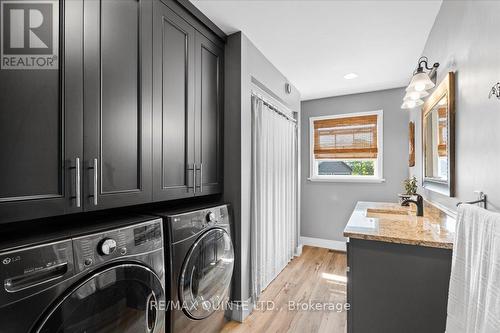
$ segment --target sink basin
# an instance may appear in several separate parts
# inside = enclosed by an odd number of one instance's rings
[[[404,208],[368,208],[366,211],[366,216],[369,217],[378,218],[395,219],[399,219],[402,217],[411,215],[412,211],[409,210]]]
[[[367,213],[383,214],[391,214],[404,215],[408,215],[409,211],[408,209],[400,208],[368,208],[367,211]]]

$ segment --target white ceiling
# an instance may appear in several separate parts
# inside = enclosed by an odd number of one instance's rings
[[[387,89],[406,85],[420,55],[441,5],[441,0],[415,1],[393,1],[343,1],[335,0],[331,1],[245,0],[190,0],[195,5],[227,34],[242,31],[279,70],[298,88],[303,100],[332,96]],[[344,75],[352,72],[359,74],[358,78],[351,80],[344,79]]]

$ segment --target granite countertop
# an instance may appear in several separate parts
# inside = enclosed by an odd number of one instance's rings
[[[456,221],[454,217],[449,215],[427,202],[424,205],[424,217],[417,217],[415,213],[415,207],[412,203],[410,207],[403,207],[396,203],[370,202],[358,202],[344,230],[344,236],[359,239],[431,247],[448,249],[452,249],[455,230]]]

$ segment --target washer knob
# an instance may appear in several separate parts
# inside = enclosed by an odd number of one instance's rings
[[[213,212],[209,212],[206,216],[206,220],[210,226],[216,222],[216,217],[214,213]]]
[[[102,255],[108,255],[112,254],[115,250],[117,246],[116,242],[114,239],[108,238],[106,238],[102,240],[98,247],[99,251]]]

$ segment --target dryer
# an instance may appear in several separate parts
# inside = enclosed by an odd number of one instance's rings
[[[164,332],[164,311],[159,309],[159,304],[165,301],[165,290],[162,223],[161,219],[149,218],[149,220],[109,230],[29,245],[0,252],[0,332],[35,332],[46,333],[69,332],[84,332],[157,333]]]
[[[225,312],[230,294],[231,281],[234,265],[234,252],[231,231],[229,209],[228,205],[221,205],[187,212],[163,213],[166,235],[166,264],[170,272],[171,286],[169,296],[170,300],[167,315],[171,332],[219,332],[225,324]]]

